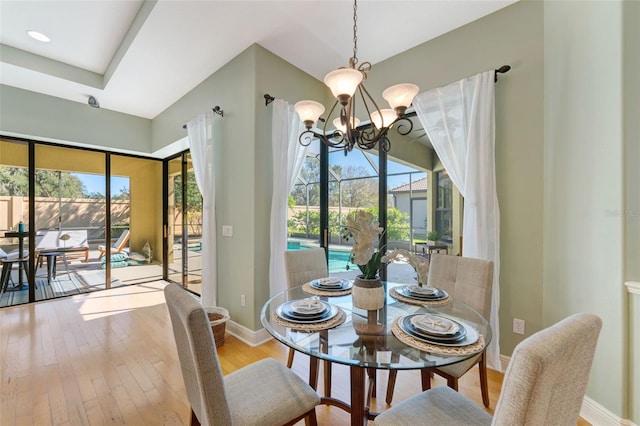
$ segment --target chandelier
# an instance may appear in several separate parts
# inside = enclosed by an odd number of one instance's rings
[[[379,144],[379,148],[388,153],[391,146],[387,134],[394,124],[399,134],[406,135],[413,129],[413,123],[404,115],[420,88],[414,84],[408,83],[394,85],[383,91],[382,96],[389,104],[390,108],[380,109],[365,87],[363,83],[372,67],[368,61],[358,65],[357,50],[357,0],[354,0],[353,13],[353,57],[349,58],[349,67],[342,67],[330,72],[325,76],[324,81],[336,99],[330,111],[327,119],[320,118],[326,109],[318,101],[304,100],[296,103],[294,107],[306,129],[299,135],[299,143],[307,147],[316,137],[329,147],[343,148],[346,156],[355,146],[363,150],[369,150]],[[366,115],[370,125],[359,126],[361,120],[356,116],[363,111]],[[336,109],[339,109],[337,117],[331,121],[335,128],[327,133],[327,125]],[[311,129],[318,120],[324,122],[321,134]]]

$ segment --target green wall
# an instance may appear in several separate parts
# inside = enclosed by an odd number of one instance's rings
[[[112,111],[102,108],[93,108],[87,105],[20,89],[0,84],[0,132],[6,136],[26,137],[36,140],[58,142],[75,145],[107,148],[117,151],[130,152],[134,150],[141,154],[150,154],[151,120]]]
[[[541,172],[543,168],[543,54],[543,4],[539,2],[520,2],[373,66],[367,82],[369,92],[380,95],[386,86],[406,81],[417,83],[422,91],[450,83],[477,73],[508,64],[513,68],[508,74],[500,75],[496,88],[496,150],[497,186],[501,217],[501,272],[500,337],[501,353],[510,354],[515,346],[524,337],[511,333],[512,317],[525,319],[528,335],[542,327],[542,205],[543,183]]]
[[[187,135],[180,125],[217,104],[224,110],[224,118],[220,120],[221,138],[216,147],[216,214],[218,234],[218,304],[228,309],[234,321],[252,330],[262,329],[259,316],[262,306],[269,296],[270,221],[272,161],[271,148],[271,108],[265,106],[263,95],[267,93],[292,103],[303,98],[325,99],[328,93],[323,84],[260,46],[252,45],[156,118],[153,124],[153,146],[155,150]],[[220,231],[222,225],[233,225],[233,237],[223,237]],[[246,307],[240,305],[241,295],[246,295]]]
[[[572,313],[583,311],[595,313],[604,320],[587,394],[624,419],[626,413],[624,391],[628,368],[626,360],[625,305],[623,287],[623,224],[621,212],[624,207],[622,160],[623,156],[622,51],[622,7],[620,2],[550,2],[545,4],[545,156],[543,320],[546,326]]]

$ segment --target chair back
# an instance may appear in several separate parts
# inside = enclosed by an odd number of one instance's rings
[[[126,229],[120,236],[113,247],[117,252],[119,252],[123,250],[129,239],[130,234],[130,230]]]
[[[598,337],[602,323],[599,317],[593,314],[581,313],[571,316],[531,336],[520,343],[515,349],[504,377],[502,391],[494,413],[492,425],[541,425],[545,424],[566,425],[576,425],[587,384]]]
[[[311,280],[327,277],[328,273],[327,260],[324,248],[312,248],[314,249],[290,250],[285,251],[285,264],[288,288],[299,286]]]
[[[457,256],[437,254],[431,254],[428,279],[428,284],[445,290],[455,299],[468,304],[482,314],[486,319],[490,319],[491,307],[491,298],[494,266],[492,261]]]
[[[223,376],[220,366],[210,322],[201,304],[188,292],[176,284],[168,284],[164,290],[165,297],[171,320],[184,382],[188,399],[194,413],[202,425],[212,425],[216,423],[226,425],[232,424],[231,417],[225,394]]]

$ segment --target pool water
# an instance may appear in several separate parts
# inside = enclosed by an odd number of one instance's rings
[[[345,250],[329,249],[328,256],[328,266],[329,272],[343,272],[347,271],[346,267],[349,262],[350,255],[351,255],[350,251]],[[310,249],[316,247],[310,246],[306,246],[297,242],[288,242],[288,250]],[[357,271],[357,266],[353,264],[349,265],[350,270],[356,269]]]

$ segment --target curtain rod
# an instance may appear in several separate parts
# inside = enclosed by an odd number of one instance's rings
[[[212,108],[212,111],[217,114],[223,117],[224,115],[223,110],[218,106],[216,106]],[[188,128],[187,127],[187,125],[185,124],[181,127],[184,129]]]
[[[495,69],[496,75],[495,73],[494,82],[497,82],[498,77],[497,74],[500,73],[506,73],[511,69],[511,65],[504,65],[500,67]],[[276,99],[275,98],[269,94],[264,94],[265,104],[265,106],[267,106],[272,102]]]

